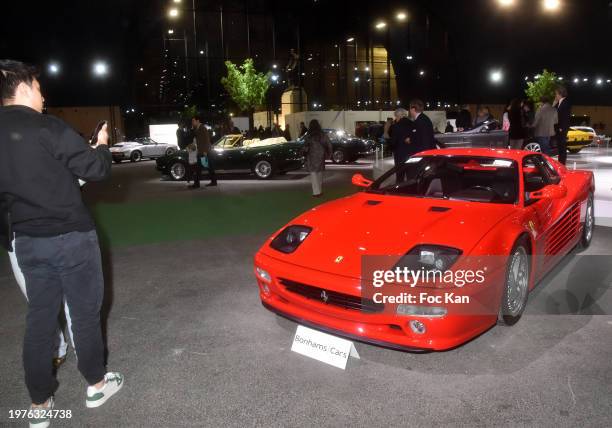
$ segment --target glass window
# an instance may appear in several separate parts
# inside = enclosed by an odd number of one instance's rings
[[[382,176],[374,183],[369,191],[375,193],[424,198],[456,200],[490,203],[513,204],[517,202],[518,194],[518,166],[516,162],[508,159],[473,156],[424,156],[410,158],[405,164],[397,166]]]

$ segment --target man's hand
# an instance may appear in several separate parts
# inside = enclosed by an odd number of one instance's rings
[[[97,137],[97,143],[95,147],[102,145],[103,145],[107,146],[108,144],[109,137],[107,129],[108,125],[104,124],[100,130]]]
[[[410,138],[406,138],[404,141],[405,144],[411,144],[411,140]]]

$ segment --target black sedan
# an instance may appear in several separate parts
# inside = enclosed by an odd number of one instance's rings
[[[213,158],[215,171],[253,172],[259,179],[268,179],[276,174],[280,174],[290,171],[301,169],[304,161],[302,150],[304,145],[299,142],[286,142],[282,137],[263,140],[248,140],[239,134],[225,135],[214,144],[212,152],[208,155]],[[174,180],[182,180],[187,178],[188,164],[188,154],[186,150],[182,150],[174,154],[157,159],[157,169]]]
[[[332,145],[332,154],[331,158],[334,163],[338,163],[353,162],[360,158],[373,154],[375,145],[374,141],[358,138],[339,130],[331,129],[325,129],[323,130],[329,138]]]

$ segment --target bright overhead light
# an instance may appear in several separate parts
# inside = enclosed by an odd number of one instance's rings
[[[53,62],[49,64],[48,69],[49,73],[55,75],[59,73],[60,69],[60,68],[58,64]]]
[[[95,62],[93,66],[93,71],[95,75],[99,76],[103,76],[107,74],[108,72],[108,67],[106,63],[102,62]]]
[[[420,76],[424,76],[425,75],[425,71],[424,70],[420,70],[419,73]]]
[[[579,78],[574,78],[573,81],[573,83],[579,83]]]
[[[384,74],[388,74],[388,70],[386,68],[384,71]]]
[[[271,80],[275,82],[278,81],[279,77],[278,75],[274,74],[271,76]]]
[[[603,79],[597,79],[596,83],[598,84],[596,85],[600,85],[603,84]]]
[[[354,41],[354,37],[351,37],[349,38],[345,41],[349,42],[349,43]]]
[[[386,22],[382,21],[379,21],[379,22],[375,24],[375,28],[381,30],[379,29],[383,29],[387,26]]]
[[[360,78],[359,80],[359,77],[355,77],[354,80],[355,82],[359,82]]]
[[[499,5],[503,7],[509,7],[514,5],[515,4],[515,0],[498,0]]]
[[[560,0],[543,0],[543,7],[546,11],[550,11],[552,12],[557,11],[560,7],[561,5]]]
[[[398,12],[396,15],[396,19],[399,21],[405,21],[407,18],[407,14],[404,12]]]
[[[173,34],[174,32],[174,30],[173,29],[169,29],[168,32],[168,34]]]
[[[365,71],[370,71],[370,69],[367,65],[365,68]]]
[[[174,3],[181,3],[181,0],[173,0]]]
[[[406,55],[406,59],[410,61],[411,60],[413,60],[413,56],[412,55],[408,55],[407,57]]]
[[[490,73],[490,81],[496,84],[500,83],[503,79],[503,73],[499,70],[495,70]]]
[[[200,50],[200,54],[203,55],[204,53],[204,51],[202,50]]]
[[[587,82],[590,80],[588,78],[584,78],[583,81],[583,82]]]
[[[178,17],[179,13],[178,9],[174,8],[171,8],[168,13],[169,17]]]

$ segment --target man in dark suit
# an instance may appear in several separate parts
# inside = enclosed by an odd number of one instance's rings
[[[559,85],[555,91],[555,103],[558,113],[557,138],[558,158],[559,162],[565,165],[567,158],[567,137],[570,126],[571,110],[571,104],[567,98],[568,94],[567,89],[563,86]]]
[[[202,158],[207,158],[208,164],[208,170],[211,181],[205,187],[217,186],[217,182],[214,167],[214,160],[212,156],[210,156],[212,149],[209,132],[202,122],[200,116],[197,115],[192,118],[192,126],[194,138],[197,146],[197,162],[194,173],[194,184],[188,187],[194,189],[200,187],[200,183],[202,164]]]
[[[415,99],[410,102],[410,115],[414,122],[414,128],[411,139],[411,155],[423,151],[436,149],[433,124],[429,117],[423,113],[424,109],[424,102],[418,99]]]

